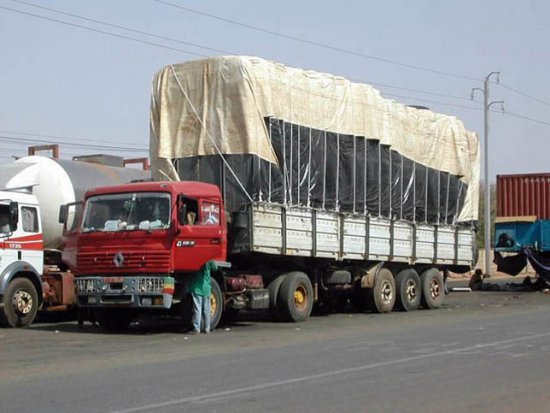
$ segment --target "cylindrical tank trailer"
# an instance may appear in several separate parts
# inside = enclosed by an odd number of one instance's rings
[[[77,202],[83,199],[84,194],[88,189],[99,186],[115,185],[129,182],[133,180],[147,179],[149,175],[148,171],[131,168],[118,167],[89,162],[54,159],[42,156],[28,156],[19,159],[12,163],[0,165],[0,189],[30,187],[32,194],[36,196],[40,205],[44,244],[44,249],[55,249],[60,248],[63,225],[58,222],[59,209],[61,205]]]

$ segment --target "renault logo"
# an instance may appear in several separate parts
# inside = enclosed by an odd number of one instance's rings
[[[117,268],[121,267],[124,263],[125,257],[124,259],[124,255],[120,252],[117,252],[114,257],[113,260],[113,262]]]

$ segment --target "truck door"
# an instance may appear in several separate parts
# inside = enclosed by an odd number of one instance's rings
[[[77,202],[73,203],[66,204],[66,214],[64,222],[62,240],[62,260],[73,272],[76,268],[77,235],[78,229],[80,225],[82,216],[82,202]]]
[[[21,205],[19,214],[20,218],[22,232],[14,233],[14,237],[8,240],[8,248],[17,249],[18,259],[27,262],[37,270],[37,272],[41,272],[43,265],[43,239],[39,217],[38,207]]]
[[[192,271],[198,270],[206,261],[213,259],[218,260],[225,260],[225,240],[224,225],[221,212],[221,200],[213,198],[211,199],[194,199],[186,197],[181,197],[179,208],[185,211],[183,222],[179,222],[179,232],[175,241],[175,270]]]

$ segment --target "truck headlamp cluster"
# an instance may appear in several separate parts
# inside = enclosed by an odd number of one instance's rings
[[[137,288],[138,292],[153,292],[158,293],[163,291],[164,287],[164,279],[160,277],[144,277],[138,279]]]
[[[100,285],[99,280],[89,279],[76,279],[76,292],[79,293],[88,293],[99,292],[100,290]]]

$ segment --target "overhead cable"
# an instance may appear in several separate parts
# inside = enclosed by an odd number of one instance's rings
[[[152,0],[158,3],[168,6],[228,23],[283,38],[326,49],[384,63],[404,67],[411,69],[428,72],[444,76],[457,78],[465,80],[469,80],[480,81],[480,79],[470,76],[454,73],[444,71],[428,67],[416,65],[366,54],[349,49],[346,49],[335,46],[298,37],[252,25],[247,23],[237,21],[201,11],[163,0]]]

